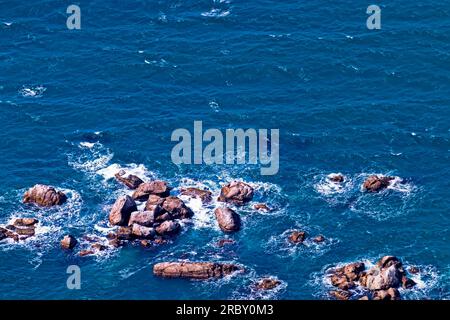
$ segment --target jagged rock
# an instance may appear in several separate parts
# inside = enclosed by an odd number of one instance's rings
[[[265,212],[269,212],[272,210],[264,203],[256,203],[258,204],[254,204],[253,208],[256,210]]]
[[[186,206],[184,202],[180,199],[178,197],[170,196],[166,198],[162,204],[162,208],[167,212],[168,212],[173,219],[184,219],[191,218],[194,214],[192,210]]]
[[[316,236],[314,239],[313,237],[313,241],[317,243],[321,243],[325,241],[325,239],[323,235],[320,235]]]
[[[238,205],[242,205],[252,200],[254,193],[254,189],[249,185],[243,182],[235,181],[229,183],[222,187],[220,197],[219,195],[218,201],[232,203]]]
[[[16,227],[28,227],[33,226],[38,223],[38,220],[34,218],[18,218],[13,221],[13,226]]]
[[[126,176],[126,172],[124,170],[120,170],[119,172],[115,174],[115,178],[120,182],[127,186],[130,189],[136,189],[138,188],[140,184],[144,183],[144,181],[135,175],[130,174]]]
[[[394,179],[394,177],[382,176],[372,175],[367,178],[364,183],[362,187],[364,191],[373,192],[377,192],[382,190],[388,187],[390,182],[390,181]]]
[[[77,244],[78,243],[76,239],[71,235],[66,235],[61,241],[60,243],[62,248],[68,250],[70,250],[74,248]]]
[[[387,267],[382,267],[376,266],[369,270],[366,277],[365,282],[365,286],[370,290],[386,290],[392,287],[398,287],[401,282],[401,274],[398,269],[395,265],[391,265]]]
[[[28,227],[30,228],[16,228],[14,232],[21,238],[21,239],[25,239],[29,237],[31,237],[35,235],[35,229],[32,227]],[[19,236],[23,236],[24,237],[21,237]]]
[[[216,246],[221,247],[225,246],[226,245],[236,244],[235,243],[235,241],[231,239],[221,239],[216,242]]]
[[[152,211],[136,211],[131,213],[128,225],[131,226],[134,224],[138,224],[142,226],[150,227],[154,225],[155,219],[155,211],[157,211],[157,209],[156,209]]]
[[[179,232],[181,228],[180,224],[177,222],[169,220],[164,222],[160,225],[155,228],[156,232],[160,235],[166,236],[170,236],[175,234]]]
[[[296,244],[303,243],[306,238],[306,232],[300,231],[294,231],[289,235],[288,239],[291,243]]]
[[[216,208],[214,212],[219,225],[220,229],[225,232],[234,232],[239,230],[241,225],[241,222],[240,217],[236,212],[229,208],[224,207],[222,208]]]
[[[349,300],[352,294],[348,291],[330,291],[329,293],[330,295],[338,300]]]
[[[281,281],[278,280],[273,278],[266,278],[259,280],[256,284],[256,288],[260,290],[269,290],[273,289],[277,287],[281,284]]]
[[[153,273],[157,276],[165,277],[170,278],[180,278],[201,279],[220,278],[227,275],[234,273],[236,271],[241,270],[241,268],[235,265],[231,264],[227,264],[207,262],[164,262],[155,264],[153,268]]]
[[[67,196],[61,191],[56,191],[54,187],[49,186],[40,184],[38,184],[26,191],[23,197],[23,203],[32,203],[36,204],[40,206],[46,206],[46,207],[63,204],[67,200]]]
[[[140,243],[142,247],[148,248],[152,246],[152,245],[151,241],[147,240],[141,240]]]
[[[345,179],[343,175],[341,174],[330,174],[328,177],[329,180],[336,183],[340,183],[344,182],[344,178]]]
[[[134,237],[146,239],[150,239],[154,237],[155,235],[155,230],[156,229],[147,227],[137,224],[133,224],[132,227],[132,234]]]
[[[161,197],[166,197],[170,195],[170,191],[171,189],[165,181],[164,181],[157,180],[149,182],[140,184],[131,197],[135,200],[141,201],[145,201],[148,200],[149,196],[152,195],[157,195]]]
[[[187,188],[183,188],[180,190],[180,194],[194,198],[200,199],[204,204],[208,203],[212,201],[212,195],[211,191],[207,190],[200,189],[198,188],[189,187]]]
[[[129,219],[132,212],[137,211],[137,207],[135,201],[129,196],[122,196],[117,199],[110,212],[109,217],[109,222],[113,225],[127,226]]]

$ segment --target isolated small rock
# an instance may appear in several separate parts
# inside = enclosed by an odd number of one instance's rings
[[[234,181],[227,184],[222,187],[220,197],[219,195],[218,201],[232,203],[238,205],[242,205],[252,200],[254,194],[254,190],[249,184],[242,182],[238,181]]]
[[[256,203],[258,204],[254,204],[253,208],[256,210],[265,212],[269,212],[272,210],[264,203]]]
[[[387,188],[389,185],[390,181],[394,179],[394,177],[382,176],[372,175],[367,178],[364,183],[362,187],[364,191],[371,192],[377,192]]]
[[[137,207],[135,201],[129,196],[122,196],[117,199],[110,212],[109,218],[109,222],[113,225],[117,225],[126,226],[128,223],[130,216],[132,212],[137,211]]]
[[[306,232],[300,231],[294,231],[289,235],[288,239],[291,243],[296,244],[303,243],[306,238]]]
[[[344,182],[344,178],[345,179],[343,175],[341,174],[331,174],[328,176],[328,180],[332,181],[330,182],[340,183]]]
[[[313,237],[313,241],[317,243],[321,243],[325,241],[325,237],[323,235],[320,235],[316,236],[314,239]]]
[[[26,191],[23,197],[23,203],[33,203],[42,206],[46,206],[46,207],[63,204],[67,200],[67,196],[61,191],[56,191],[54,187],[38,184]]]
[[[278,280],[273,278],[266,278],[259,280],[256,284],[256,288],[260,290],[269,290],[273,289],[277,287],[281,284],[281,281]]]
[[[221,239],[216,242],[216,246],[221,247],[222,247],[226,245],[231,245],[236,243],[234,240],[230,239]]]
[[[70,250],[74,248],[77,244],[78,243],[76,239],[71,235],[66,235],[61,241],[60,243],[62,248],[68,250]]]
[[[234,232],[239,230],[241,225],[241,222],[240,217],[236,212],[229,208],[224,207],[222,208],[216,208],[214,212],[219,225],[220,229],[225,232]]]
[[[130,189],[136,189],[138,188],[140,184],[144,183],[144,181],[135,175],[130,174],[126,175],[126,173],[124,170],[120,170],[119,172],[115,174],[115,178],[120,182],[127,186]]]

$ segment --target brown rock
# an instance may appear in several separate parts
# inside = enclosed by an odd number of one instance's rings
[[[171,196],[170,196],[166,198],[162,204],[162,208],[167,212],[168,212],[173,219],[182,219],[191,218],[194,214],[191,209],[187,207],[183,201],[177,197]]]
[[[219,239],[221,240],[217,241],[216,246],[221,247],[225,246],[226,245],[236,244],[235,243],[235,241],[231,239]]]
[[[242,205],[252,200],[253,199],[254,191],[252,187],[246,183],[237,181],[232,181],[234,182],[229,183],[222,187],[220,197],[219,195],[218,201],[225,202],[229,202],[238,205]]]
[[[122,196],[117,199],[110,212],[109,217],[109,222],[113,225],[127,226],[129,219],[132,212],[137,211],[137,207],[135,201],[129,196]]]
[[[397,267],[401,267],[402,265],[402,264],[398,258],[394,256],[384,256],[377,262],[377,266],[381,268],[386,268],[391,266],[394,265]]]
[[[112,238],[114,239],[109,239],[108,244],[109,242],[109,245],[115,248],[121,247],[123,245],[122,241],[117,238]]]
[[[330,291],[329,293],[330,295],[338,300],[349,300],[352,294],[348,291]]]
[[[367,273],[366,282],[365,286],[370,290],[386,290],[392,287],[397,288],[401,282],[400,274],[398,270],[395,266],[396,265],[392,265],[386,268],[381,268],[377,266],[371,269]]]
[[[169,221],[171,220],[163,222],[161,225],[160,225],[155,228],[156,232],[160,235],[169,236],[177,234],[180,231],[181,227],[179,223],[174,221]]]
[[[269,290],[273,289],[277,287],[281,284],[281,281],[278,280],[273,278],[266,278],[259,280],[255,285],[257,289],[262,290]]]
[[[92,244],[91,247],[94,251],[103,251],[107,249],[108,247],[104,245],[99,243],[94,243],[96,244]]]
[[[242,269],[237,266],[232,264],[227,264],[207,262],[164,262],[155,264],[153,268],[153,273],[157,276],[165,277],[170,278],[180,278],[201,279],[220,278],[227,275],[234,273],[234,272]]]
[[[154,210],[154,207],[157,206],[161,206],[165,199],[166,198],[161,197],[157,195],[149,195],[149,198],[147,199],[146,206],[146,210],[150,210],[150,211]],[[147,207],[149,208],[151,209],[147,209]]]
[[[46,206],[46,207],[63,204],[67,199],[66,195],[60,191],[56,191],[53,187],[39,184],[38,184],[26,191],[23,197],[23,203],[32,203],[36,204],[40,206]]]
[[[140,184],[141,184],[145,182],[135,175],[130,174],[126,176],[126,172],[124,170],[120,170],[119,172],[115,174],[115,177],[118,181],[122,183],[130,189],[136,189],[138,188]]]
[[[132,231],[131,227],[121,227],[117,230],[116,234],[116,238],[120,240],[131,240],[133,236],[132,235]]]
[[[352,263],[345,266],[344,265],[343,271],[344,275],[350,280],[353,281],[357,281],[361,275],[359,274],[365,270],[365,266],[364,263]]]
[[[31,237],[35,235],[35,229],[32,227],[28,228],[17,228],[15,229],[15,233],[20,236]]]
[[[7,234],[8,231],[10,231],[2,227],[0,227],[0,241],[6,239],[8,237]]]
[[[76,245],[77,244],[77,240],[71,235],[66,235],[61,241],[60,243],[62,248],[66,250],[70,250],[74,248]]]
[[[272,210],[264,203],[258,203],[253,206],[253,208],[256,210],[265,212],[269,212]]]
[[[390,288],[387,290],[382,290],[374,291],[373,296],[373,300],[399,300],[400,298],[400,294],[398,290],[394,288]]]
[[[155,230],[152,228],[147,227],[137,224],[133,224],[132,227],[132,233],[134,237],[146,239],[150,239],[154,237],[155,235]]]
[[[354,282],[350,280],[343,274],[333,274],[330,279],[333,286],[337,287],[342,290],[348,290],[354,287],[356,287],[355,286]]]
[[[236,212],[229,208],[216,208],[214,212],[219,225],[220,229],[225,232],[234,232],[239,230],[241,225],[241,222],[240,217]]]
[[[130,218],[128,224],[130,227],[134,224],[137,224],[148,227],[154,226],[153,225],[155,221],[155,211],[135,211],[130,214]]]
[[[373,192],[377,192],[382,190],[388,187],[390,182],[390,181],[394,179],[393,177],[390,177],[373,175],[368,177],[365,181],[363,185],[363,189],[364,191]]]
[[[200,199],[204,204],[208,203],[212,201],[212,195],[211,191],[207,190],[203,190],[198,188],[187,187],[189,188],[183,188],[180,190],[180,194],[194,198]]]
[[[152,246],[152,245],[151,241],[145,240],[141,240],[140,242],[141,246],[147,248]]]
[[[131,197],[135,200],[141,201],[145,201],[148,200],[149,196],[152,195],[157,195],[161,197],[166,197],[170,195],[170,188],[167,183],[168,182],[163,181],[155,180],[157,181],[153,181],[145,183],[140,184]]]
[[[313,237],[313,241],[317,243],[321,243],[325,241],[325,239],[323,235],[320,235],[316,236],[314,239]]]
[[[162,245],[167,243],[167,240],[163,239],[165,238],[159,237],[155,237],[154,241],[152,242],[157,245]]]
[[[365,301],[369,300],[369,297],[367,296],[363,296],[361,297],[357,300]]]
[[[288,239],[291,243],[296,244],[303,243],[306,238],[306,232],[300,231],[294,231],[289,235]]]
[[[13,226],[18,227],[29,227],[33,226],[38,223],[38,220],[34,218],[18,218],[13,221]]]

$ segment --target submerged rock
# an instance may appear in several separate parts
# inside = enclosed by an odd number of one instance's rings
[[[313,237],[313,241],[317,243],[321,243],[325,241],[326,240],[324,236],[323,235],[320,235],[316,236],[314,239]]]
[[[262,290],[269,290],[273,289],[277,287],[281,284],[281,281],[278,280],[273,278],[266,278],[259,280],[255,285],[257,289]]]
[[[382,176],[372,175],[367,178],[363,184],[362,188],[364,191],[371,192],[377,192],[387,188],[389,185],[390,181],[394,179],[394,177]]]
[[[225,208],[216,208],[214,212],[219,225],[220,229],[225,232],[234,232],[239,230],[241,225],[241,222],[240,217],[236,212],[229,208],[223,207]]]
[[[170,191],[171,189],[165,181],[164,181],[157,180],[149,182],[140,184],[131,197],[135,200],[142,201],[147,201],[150,195],[156,195],[162,197],[166,197],[170,195]]]
[[[23,203],[33,203],[42,206],[48,207],[63,204],[67,200],[67,196],[61,191],[56,191],[54,187],[49,186],[40,184],[38,184],[26,191],[23,197]]]
[[[132,174],[125,175],[127,174],[124,170],[120,170],[119,172],[115,174],[115,178],[120,182],[127,186],[130,189],[137,189],[144,181],[137,176]]]
[[[189,187],[187,188],[183,188],[180,190],[180,194],[183,195],[199,199],[205,204],[211,202],[212,200],[212,192],[208,190],[201,189],[197,188]]]
[[[327,175],[329,176],[327,177],[329,181],[336,183],[340,183],[344,182],[345,179],[343,175],[341,174],[329,174],[331,175]]]
[[[254,190],[249,184],[242,182],[238,181],[234,181],[227,184],[222,187],[220,195],[217,201],[223,202],[227,202],[232,203],[238,205],[242,205],[252,200],[254,194]]]
[[[129,196],[122,196],[117,199],[110,212],[109,217],[109,222],[113,225],[127,226],[132,212],[137,211],[137,207],[135,201]]]
[[[226,245],[231,245],[237,243],[234,240],[230,239],[221,239],[217,241],[216,244],[217,247],[222,247]]]
[[[254,204],[253,208],[256,210],[265,212],[269,212],[272,210],[264,203],[256,203],[258,204]]]
[[[237,266],[232,264],[228,264],[207,262],[164,262],[155,264],[153,268],[153,273],[157,276],[171,278],[180,278],[201,279],[220,278],[233,273],[236,271],[241,270],[241,268]]]
[[[291,243],[296,244],[303,243],[306,238],[306,232],[300,231],[294,231],[289,235],[288,239]]]
[[[62,248],[66,250],[70,250],[74,248],[77,244],[78,243],[76,239],[71,235],[66,235],[61,241],[60,243]]]

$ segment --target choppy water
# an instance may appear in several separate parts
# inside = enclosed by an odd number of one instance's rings
[[[27,215],[37,217],[42,225],[36,237],[21,244],[0,243],[0,298],[219,299],[242,298],[309,299],[327,298],[326,269],[335,264],[364,259],[373,261],[384,254],[397,255],[408,264],[422,266],[421,284],[403,297],[441,299],[450,297],[449,199],[450,10],[448,1],[428,1],[424,3],[397,0],[382,4],[382,30],[366,30],[366,4],[359,1],[241,1],[233,0],[145,1],[81,1],[82,29],[74,32],[66,29],[66,3],[59,1],[1,1],[0,6],[0,225],[14,217]],[[211,211],[191,202],[196,218],[170,245],[150,250],[130,246],[95,257],[82,258],[60,251],[59,240],[65,233],[105,235],[109,209],[118,195],[128,192],[110,177],[120,168],[128,168],[146,178],[167,179],[175,188],[188,185],[206,185],[217,194],[221,184],[233,179],[248,181],[256,187],[255,202],[265,201],[276,210],[268,214],[254,213],[250,205],[241,209],[243,230],[231,236],[238,244],[219,249],[213,244],[224,236],[217,227]],[[170,160],[172,130],[185,127],[192,130],[193,120],[202,120],[206,128],[280,128],[280,172],[276,176],[261,176],[258,166],[175,166]],[[246,267],[246,274],[215,281],[158,280],[151,273],[154,262],[180,258],[236,262]],[[50,184],[67,191],[70,201],[59,209],[39,210],[20,204],[23,191],[37,183]],[[400,176],[405,182],[379,194],[361,194],[359,185],[370,172]],[[301,228],[313,235],[321,233],[329,240],[321,246],[312,243],[292,249],[285,241],[286,231]],[[283,284],[274,292],[254,292],[250,283],[263,276],[276,276]],[[66,267],[77,263],[82,269],[82,290],[66,289]],[[339,171],[349,178],[340,189],[325,182],[326,175]]]

